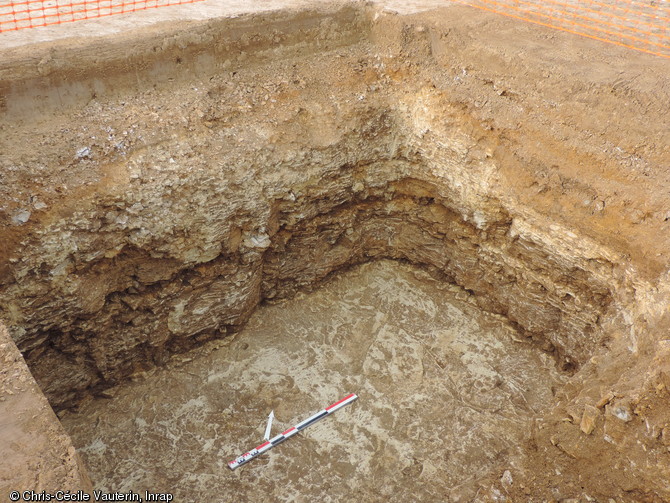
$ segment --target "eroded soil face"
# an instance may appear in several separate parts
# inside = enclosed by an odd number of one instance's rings
[[[258,309],[240,334],[180,358],[134,383],[108,390],[113,399],[97,399],[61,419],[87,464],[98,488],[120,491],[171,488],[177,501],[256,501],[261,491],[269,501],[470,501],[481,488],[482,480],[499,479],[507,469],[514,478],[536,417],[556,403],[553,394],[565,381],[551,357],[539,351],[501,317],[483,313],[466,291],[433,278],[424,271],[393,261],[369,263],[337,276],[316,291]],[[275,412],[273,436],[350,392],[358,393],[359,400],[233,473],[227,467],[227,461],[261,443],[268,412]]]
[[[340,271],[361,263],[395,258],[429,271],[443,283],[463,286],[480,309],[503,317],[529,345],[550,355],[570,379],[557,389],[549,412],[541,412],[553,370],[543,377],[529,373],[516,396],[510,390],[515,378],[495,365],[477,381],[459,354],[458,337],[489,329],[480,313],[457,336],[448,330],[418,339],[422,327],[404,328],[394,309],[376,311],[389,318],[358,332],[357,320],[340,334],[319,323],[314,345],[294,348],[307,361],[319,351],[342,359],[313,361],[333,380],[300,383],[279,379],[270,383],[296,403],[283,410],[256,361],[277,369],[257,344],[272,331],[260,328],[247,344],[260,352],[234,352],[238,339],[230,339],[225,358],[248,363],[251,376],[243,387],[235,374],[208,385],[209,372],[193,380],[208,400],[183,409],[186,423],[194,409],[206,419],[203,438],[214,441],[198,473],[217,474],[218,464],[254,444],[260,419],[274,406],[285,425],[347,392],[340,384],[360,385],[362,400],[339,417],[370,421],[358,431],[337,417],[336,453],[343,458],[338,477],[359,462],[364,473],[420,473],[426,483],[415,490],[458,496],[454,475],[475,438],[457,434],[461,449],[437,462],[426,452],[456,423],[484,435],[474,463],[484,463],[481,497],[589,498],[660,502],[670,496],[670,416],[668,412],[670,260],[667,104],[670,100],[667,64],[585,41],[457,7],[407,18],[353,5],[162,27],[84,46],[68,40],[53,47],[10,51],[0,65],[0,165],[3,171],[0,254],[0,312],[44,392],[60,411],[166,362],[174,355],[240,332],[261,302],[288,299]],[[158,389],[143,421],[133,425],[151,437],[162,424]],[[495,425],[506,424],[505,436],[475,425],[491,411],[483,395],[502,408]],[[241,491],[264,462],[281,471],[276,453],[231,477]],[[457,304],[416,314],[417,319],[463,319]],[[438,381],[445,387],[439,398],[461,412],[439,423],[441,404],[424,398],[436,394]],[[536,429],[514,424],[514,410],[534,413]],[[481,335],[480,372],[497,338]],[[391,441],[394,423],[406,427],[411,446]],[[378,486],[362,477],[359,490],[370,499]],[[393,458],[403,447],[414,451],[411,465]],[[240,441],[230,453],[214,429]],[[293,344],[287,320],[282,342],[267,340],[281,348]],[[307,448],[312,432],[281,449]],[[356,347],[375,342],[369,351],[354,361]],[[184,405],[195,395],[175,384]],[[505,461],[486,451],[488,439]],[[156,471],[172,487],[170,470]],[[514,484],[499,478],[509,468]],[[480,34],[496,32],[496,45]],[[472,384],[452,397],[449,389]],[[315,483],[317,471],[300,474]],[[463,405],[483,408],[480,417]],[[327,457],[321,445],[309,451]]]
[[[424,27],[395,24],[378,28],[379,47],[371,42],[366,13],[349,8],[335,15],[303,14],[295,27],[280,17],[261,35],[251,21],[242,20],[233,25],[241,39],[210,47],[209,38],[227,33],[225,25],[188,33],[188,38],[165,43],[180,54],[165,54],[149,74],[137,73],[142,92],[121,68],[109,69],[109,90],[98,98],[100,84],[94,78],[89,100],[35,123],[23,117],[20,98],[8,104],[7,115],[19,124],[7,139],[9,185],[22,188],[7,195],[0,297],[3,313],[45,393],[57,408],[71,407],[86,394],[99,391],[206,340],[236,332],[261,300],[288,297],[343,267],[375,259],[397,258],[440,270],[447,279],[475,292],[482,307],[507,317],[556,354],[563,367],[576,370],[606,338],[600,329],[606,319],[625,324],[615,308],[632,291],[621,251],[610,248],[535,210],[518,191],[526,189],[526,156],[545,155],[544,162],[554,163],[554,152],[544,153],[544,132],[522,129],[520,158],[508,159],[498,128],[524,119],[523,108],[505,101],[488,111],[501,119],[476,120],[462,107],[468,93],[500,98],[495,88],[446,65],[415,64],[447,50],[446,42],[433,44]],[[46,135],[38,154],[22,137],[37,128]],[[68,82],[50,92],[49,100],[72,95]],[[227,57],[220,72],[211,74],[211,58]],[[549,190],[563,182],[538,174]],[[584,194],[570,192],[565,198],[571,204]],[[305,47],[306,32],[317,39]]]

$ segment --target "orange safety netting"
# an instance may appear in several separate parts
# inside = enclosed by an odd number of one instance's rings
[[[670,1],[663,0],[444,0],[469,5],[476,8],[578,35],[664,57],[670,58]],[[58,24],[166,6],[193,3],[199,0],[0,0],[0,32]]]
[[[0,0],[0,33],[9,31],[54,25],[88,19],[98,18],[167,6],[193,3],[202,0],[31,0]]]
[[[456,3],[466,4],[476,8],[597,40],[664,57],[670,58],[670,3],[666,0],[562,0],[450,0]]]

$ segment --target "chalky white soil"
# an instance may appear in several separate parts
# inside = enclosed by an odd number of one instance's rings
[[[62,420],[87,464],[95,487],[112,491],[165,491],[174,493],[176,501],[419,501],[468,500],[478,492],[478,480],[502,477],[506,469],[514,471],[517,457],[532,433],[532,419],[553,404],[552,388],[563,384],[553,360],[518,335],[503,319],[479,311],[463,289],[438,281],[423,271],[397,262],[383,261],[364,265],[337,276],[317,290],[280,303],[260,307],[241,333],[176,359],[168,366],[111,391],[112,399],[101,398],[87,403],[77,414],[66,415]],[[261,443],[268,413],[275,410],[274,435],[352,392],[359,394],[359,400],[234,472],[228,469],[227,461]]]

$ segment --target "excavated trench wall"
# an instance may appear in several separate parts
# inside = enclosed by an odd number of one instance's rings
[[[503,203],[496,187],[495,162],[498,132],[474,123],[437,88],[423,85],[407,96],[398,95],[385,61],[364,46],[270,63],[254,68],[231,68],[170,97],[167,89],[112,99],[95,96],[83,107],[74,107],[53,153],[69,167],[94,178],[87,194],[62,202],[70,208],[16,209],[13,218],[21,224],[22,211],[32,211],[27,223],[14,227],[26,232],[10,258],[1,303],[19,346],[54,407],[74,405],[84,391],[99,390],[198,342],[229,333],[242,325],[262,299],[291,295],[296,289],[316,283],[337,269],[376,258],[397,258],[431,268],[476,293],[486,309],[505,314],[529,334],[558,349],[565,368],[583,363],[602,339],[597,323],[612,302],[615,258],[577,236],[544,228],[544,222]],[[216,57],[187,47],[169,58],[202,74]],[[364,13],[352,11],[338,14],[334,33],[363,31]],[[307,19],[327,35],[322,23]],[[262,39],[252,47],[263,54]],[[166,74],[166,61],[155,64]],[[45,167],[59,160],[44,159]],[[30,194],[40,202],[45,196]]]
[[[506,316],[543,349],[554,352],[561,367],[572,372],[595,365],[595,354],[638,351],[639,335],[633,328],[636,298],[664,271],[658,255],[638,260],[630,215],[640,210],[633,202],[625,208],[614,196],[626,184],[606,185],[623,161],[601,147],[616,144],[632,148],[646,119],[633,119],[624,132],[594,121],[613,102],[623,115],[637,104],[619,105],[604,81],[590,81],[555,58],[552,71],[536,63],[535,55],[514,59],[515,44],[503,50],[475,44],[454,13],[439,21],[381,15],[372,9],[347,7],[337,10],[253,16],[196,24],[185,29],[165,27],[138,38],[134,35],[83,48],[70,42],[32,53],[14,51],[0,70],[4,98],[1,117],[3,187],[0,312],[42,389],[56,409],[74,406],[85,394],[96,393],[199,343],[237,331],[261,301],[289,296],[347,266],[384,257],[407,261],[474,292],[482,308]],[[557,101],[567,80],[583,99],[575,109],[564,109]],[[646,200],[643,220],[661,215],[662,200]],[[639,147],[638,161],[652,167],[658,159],[652,148]],[[660,140],[667,135],[660,126],[650,133]]]

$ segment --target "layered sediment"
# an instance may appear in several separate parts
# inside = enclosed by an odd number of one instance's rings
[[[107,44],[101,54],[89,46],[73,59],[69,41],[42,53],[14,50],[0,70],[3,90],[1,165],[8,181],[3,187],[0,312],[39,384],[56,409],[67,408],[143,370],[164,363],[170,355],[240,330],[260,301],[291,296],[352,265],[378,259],[406,260],[472,292],[483,309],[503,315],[543,350],[553,352],[561,369],[576,374],[559,410],[571,420],[566,438],[580,443],[581,408],[611,396],[598,410],[607,425],[607,407],[650,400],[651,411],[666,391],[659,362],[660,327],[667,323],[667,171],[669,135],[659,103],[668,103],[669,86],[662,62],[646,61],[646,74],[633,85],[625,78],[644,63],[632,63],[624,78],[587,42],[581,54],[591,67],[579,70],[539,32],[525,26],[494,49],[475,37],[476,30],[503,21],[480,13],[463,25],[458,7],[439,16],[396,17],[365,8],[346,7],[338,10],[270,15],[195,24],[184,31],[167,26],[130,47],[131,36]],[[636,429],[629,436],[604,433],[605,442],[623,451],[638,439]],[[647,448],[665,457],[661,418]],[[551,443],[579,460],[579,450],[552,436]]]

